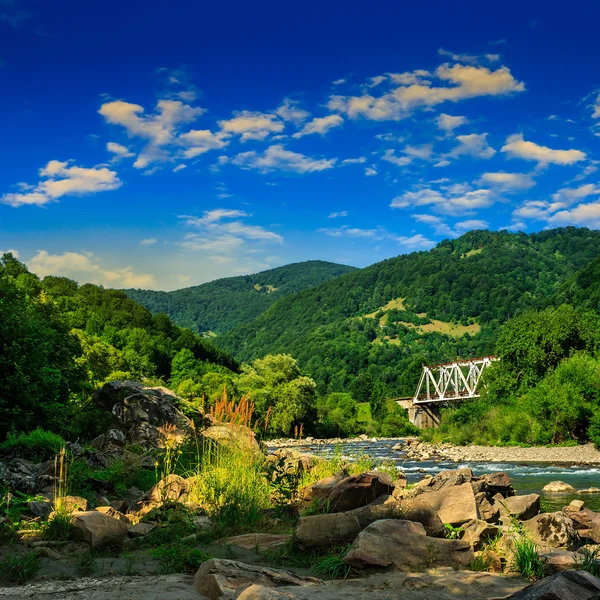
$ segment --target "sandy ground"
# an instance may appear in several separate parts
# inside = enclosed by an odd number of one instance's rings
[[[391,573],[371,576],[365,579],[328,582],[322,586],[279,588],[292,594],[300,600],[346,600],[350,598],[376,600],[487,600],[505,598],[526,586],[524,579],[483,573],[461,572],[441,569],[434,572],[418,574]],[[104,579],[80,579],[75,581],[34,584],[17,588],[0,588],[0,597],[28,600],[207,600],[193,589],[191,575],[174,575],[139,577],[123,577]]]

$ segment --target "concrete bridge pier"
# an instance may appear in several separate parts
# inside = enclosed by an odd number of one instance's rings
[[[397,401],[400,406],[408,411],[409,421],[418,428],[423,429],[439,427],[440,421],[440,409],[439,405],[429,404],[415,404],[413,399],[405,399]]]

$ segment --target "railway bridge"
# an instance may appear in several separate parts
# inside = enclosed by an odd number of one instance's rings
[[[415,395],[410,398],[397,399],[397,403],[408,411],[411,423],[420,428],[438,427],[440,415],[439,411],[440,407],[454,402],[458,402],[479,397],[479,387],[482,374],[497,358],[493,356],[483,357],[457,361],[424,367]]]

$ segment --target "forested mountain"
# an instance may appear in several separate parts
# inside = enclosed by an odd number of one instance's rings
[[[322,261],[308,261],[288,265],[251,275],[225,278],[199,285],[169,292],[135,289],[125,290],[127,295],[149,309],[153,314],[164,313],[168,315],[179,325],[201,333],[208,332],[220,334],[259,316],[278,300],[286,296],[315,286],[355,270],[353,267]]]
[[[582,287],[586,279],[585,270],[575,278],[575,273],[584,268],[600,254],[600,232],[569,227],[529,235],[521,233],[474,231],[454,240],[446,240],[430,251],[414,253],[387,260],[280,300],[254,321],[240,326],[217,339],[217,343],[241,360],[248,360],[269,353],[288,352],[298,359],[302,368],[317,381],[319,394],[352,390],[356,400],[370,400],[373,394],[408,395],[413,394],[415,381],[423,362],[439,362],[459,357],[469,357],[494,352],[496,330],[505,321],[526,310],[546,307],[570,278]]]

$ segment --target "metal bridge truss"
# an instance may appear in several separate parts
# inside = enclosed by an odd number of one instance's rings
[[[422,375],[413,400],[414,404],[419,404],[479,398],[478,387],[483,371],[498,359],[492,356],[431,366],[424,366]]]

